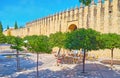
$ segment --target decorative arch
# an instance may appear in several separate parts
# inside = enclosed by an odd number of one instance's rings
[[[67,28],[71,31],[73,31],[77,29],[77,26],[74,24],[72,24]]]

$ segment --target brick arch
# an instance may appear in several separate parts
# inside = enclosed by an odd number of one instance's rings
[[[73,31],[77,29],[77,26],[74,24],[70,24],[72,25],[69,25],[68,29],[71,31]]]

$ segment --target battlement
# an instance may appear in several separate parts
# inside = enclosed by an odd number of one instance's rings
[[[62,12],[51,15],[38,19],[34,20],[30,22],[26,23],[26,27],[22,29],[18,30],[13,30],[11,31],[14,36],[16,36],[16,33],[14,32],[24,32],[24,34],[19,33],[20,36],[33,35],[39,35],[41,34],[48,35],[52,33],[58,32],[59,31],[64,32],[69,31],[69,26],[74,25],[74,27],[81,28],[91,28],[95,30],[99,31],[103,33],[116,33],[120,34],[120,22],[119,24],[120,18],[120,0],[104,0],[104,2],[101,1],[103,0],[98,0],[97,4],[96,2],[95,4],[94,0],[93,0],[90,6],[85,6],[81,4],[81,6],[80,7],[76,6],[77,7],[68,10],[68,9]]]
[[[85,8],[85,6],[81,4],[81,6],[80,7],[76,6],[76,7],[68,10],[68,9],[62,12],[51,15],[38,19],[34,20],[31,22],[26,23],[26,25],[33,23],[36,23],[38,21],[42,21],[50,19],[53,20],[59,20],[64,19],[69,16],[79,15],[79,12],[81,9],[83,12],[84,9],[86,13],[86,9],[87,10],[90,10],[89,11],[87,11],[87,14],[90,14],[90,11],[91,11],[95,11],[90,9],[94,7],[95,8],[101,8],[102,11],[104,9],[105,7],[110,9],[107,9],[111,11],[112,11],[112,8],[113,4],[112,3],[114,2],[107,0],[104,1],[106,2],[102,3],[102,0],[98,0],[98,3],[94,4],[96,3],[93,1],[90,6],[86,6]],[[105,5],[109,4],[110,5],[106,6]],[[103,11],[100,12],[105,12]],[[109,12],[110,11],[108,11],[108,12]],[[103,9],[102,9],[102,8],[103,8]],[[83,9],[83,10],[82,10],[82,9]]]

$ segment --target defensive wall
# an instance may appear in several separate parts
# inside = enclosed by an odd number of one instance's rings
[[[102,33],[115,33],[120,34],[120,0],[105,0],[103,4],[101,0],[98,0],[97,5],[93,0],[90,6],[86,6],[82,5],[79,7],[74,7],[76,8],[66,10],[62,12],[51,15],[38,19],[34,20],[30,22],[27,22],[25,27],[23,28],[8,30],[2,32],[6,35],[12,34],[10,35],[24,37],[30,35],[50,35],[52,33],[59,32],[57,31],[66,32],[70,30],[75,30],[77,28],[91,28],[98,31]],[[110,50],[101,50],[98,52],[96,52],[96,55],[99,55],[100,57],[109,56],[110,58]],[[120,58],[120,50],[115,49],[115,57],[116,57]],[[9,34],[8,33],[9,31]]]

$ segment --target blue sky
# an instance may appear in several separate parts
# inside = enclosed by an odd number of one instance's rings
[[[26,23],[30,21],[32,21],[36,19],[41,18],[46,16],[51,15],[55,13],[57,13],[63,11],[67,9],[74,8],[75,6],[79,6],[80,5],[78,0],[0,0],[1,1],[0,4],[0,21],[1,21],[4,28],[4,30],[7,26],[8,24],[11,27],[13,27],[16,20],[18,24],[18,26],[25,26]]]

